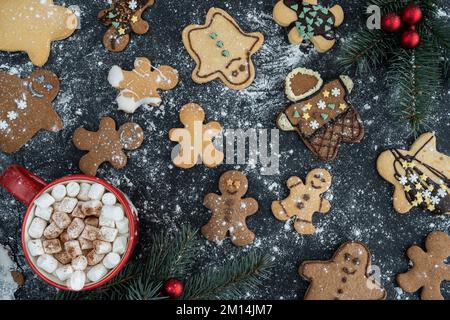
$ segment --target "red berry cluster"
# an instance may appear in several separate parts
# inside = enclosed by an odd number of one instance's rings
[[[383,16],[381,22],[381,27],[384,32],[390,33],[394,33],[403,28],[403,31],[401,35],[401,47],[408,49],[414,49],[419,45],[420,41],[420,37],[419,33],[415,30],[415,26],[421,21],[422,17],[422,12],[421,8],[417,4],[411,3],[402,10],[401,15],[394,13],[389,13]]]

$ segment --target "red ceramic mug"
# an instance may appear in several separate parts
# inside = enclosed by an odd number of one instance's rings
[[[137,210],[126,195],[116,188],[107,182],[99,178],[80,174],[67,176],[48,183],[19,165],[10,165],[3,173],[0,177],[0,184],[17,199],[27,206],[27,210],[23,219],[21,240],[25,256],[33,271],[42,279],[49,284],[63,290],[71,290],[66,284],[52,275],[48,274],[36,267],[36,258],[30,255],[26,244],[29,237],[27,231],[34,216],[34,201],[40,196],[56,185],[73,181],[78,182],[97,183],[103,185],[107,190],[115,195],[119,203],[123,206],[125,214],[129,221],[129,237],[126,250],[122,257],[120,262],[115,268],[111,270],[98,282],[86,284],[82,291],[95,289],[103,285],[112,279],[125,265],[128,261],[138,241],[138,219]]]

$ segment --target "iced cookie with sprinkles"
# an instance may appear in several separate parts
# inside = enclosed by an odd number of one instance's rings
[[[225,85],[234,90],[240,90],[250,86],[255,77],[255,68],[251,58],[261,47],[264,41],[264,37],[260,32],[248,33],[244,32],[230,15],[224,10],[217,8],[211,8],[207,14],[205,25],[189,25],[184,29],[182,34],[183,42],[188,52],[197,64],[192,74],[192,79],[197,83],[201,84],[209,82],[215,79],[219,79],[223,81]]]
[[[5,72],[0,72],[0,148],[3,152],[10,153],[17,151],[31,139],[36,133],[42,129],[54,132],[58,131],[63,128],[63,124],[60,118],[52,106],[52,102],[59,93],[59,79],[54,73],[44,70],[39,70],[32,73],[29,77],[22,79],[18,76],[9,74]]]
[[[450,166],[450,157],[437,151],[436,142],[436,137],[434,133],[429,132],[422,135],[417,139],[409,150],[397,149],[391,149],[384,152],[378,157],[377,164],[377,169],[380,175],[394,186],[393,203],[394,208],[397,212],[402,214],[407,213],[414,207],[419,207],[422,209],[435,214],[444,213],[450,213],[450,196],[449,192]]]
[[[52,41],[62,40],[68,38],[76,29],[78,22],[76,15],[70,10],[62,6],[54,5],[52,0],[0,0],[0,51],[8,51],[10,52],[23,51],[27,53],[32,63],[37,66],[43,66],[47,61],[50,55]]]
[[[155,0],[112,0],[112,4],[110,8],[100,11],[97,18],[106,26],[109,27],[103,38],[103,43],[106,49],[113,52],[121,52],[126,48],[130,40],[130,36],[132,32],[139,35],[145,34],[149,29],[149,23],[142,18],[143,11],[154,5]]]
[[[324,83],[319,73],[305,68],[296,68],[286,77],[286,93],[288,98],[295,103],[291,105],[280,114],[277,119],[277,126],[284,131],[296,131],[307,147],[318,157],[324,161],[330,161],[336,158],[341,143],[359,143],[364,136],[363,124],[356,109],[347,99],[353,88],[353,81],[347,76],[341,76],[337,79]]]
[[[289,28],[288,38],[291,44],[300,44],[305,41],[310,41],[315,47],[318,52],[326,52],[332,48],[336,42],[335,30],[344,22],[344,12],[341,6],[335,5],[332,7],[326,7],[319,4],[317,0],[278,0],[273,10],[273,17],[278,25]]]

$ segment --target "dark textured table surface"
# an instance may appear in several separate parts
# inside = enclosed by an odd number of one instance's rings
[[[275,262],[274,275],[257,292],[249,292],[247,298],[298,299],[303,297],[308,284],[297,273],[299,262],[311,259],[328,259],[339,245],[348,240],[360,240],[368,245],[373,255],[373,263],[380,268],[389,299],[416,299],[418,295],[402,293],[395,282],[395,275],[408,269],[409,262],[404,251],[413,244],[421,244],[428,233],[435,230],[450,231],[449,216],[433,216],[420,210],[412,210],[410,214],[400,215],[394,212],[391,201],[392,187],[378,176],[374,163],[380,152],[389,147],[407,147],[414,141],[405,124],[397,122],[392,113],[398,107],[391,99],[384,82],[385,70],[362,76],[353,76],[356,88],[349,98],[359,110],[367,133],[359,145],[343,145],[337,160],[326,164],[316,160],[294,133],[280,133],[280,173],[272,176],[261,176],[260,165],[222,165],[214,169],[198,166],[190,170],[179,170],[171,165],[170,154],[173,145],[168,139],[168,129],[179,126],[178,111],[185,104],[192,101],[203,105],[209,120],[219,120],[227,129],[274,128],[274,118],[288,103],[283,91],[285,75],[294,68],[301,66],[318,70],[326,79],[340,75],[335,59],[340,53],[342,43],[351,39],[364,24],[364,0],[339,1],[346,13],[345,23],[339,30],[339,43],[328,53],[319,55],[309,48],[288,45],[285,31],[272,20],[273,0],[182,0],[160,0],[143,15],[150,23],[150,31],[142,36],[134,36],[128,48],[122,53],[108,53],[100,43],[105,29],[96,19],[97,12],[107,6],[107,1],[73,0],[66,3],[79,5],[82,11],[81,29],[67,40],[54,43],[50,59],[44,67],[60,76],[61,90],[54,105],[66,127],[58,133],[41,132],[11,158],[49,181],[78,171],[78,161],[83,152],[77,151],[71,142],[73,131],[80,125],[95,131],[102,116],[111,116],[120,123],[132,120],[143,127],[146,135],[144,145],[131,153],[128,166],[120,172],[107,164],[102,166],[98,176],[106,179],[127,193],[138,208],[141,220],[141,254],[149,245],[149,236],[158,230],[175,230],[185,223],[199,228],[209,220],[210,214],[202,205],[204,194],[217,191],[218,177],[225,171],[233,168],[245,171],[249,180],[249,195],[257,199],[260,205],[259,212],[248,219],[248,225],[256,234],[256,241],[248,248],[236,248],[227,240],[220,245],[204,241],[197,262],[199,269],[211,265],[217,265],[256,246],[273,255]],[[263,47],[254,57],[257,73],[255,83],[246,90],[236,92],[225,88],[219,80],[199,86],[190,79],[194,63],[181,43],[181,32],[187,24],[203,23],[208,9],[214,6],[224,8],[234,17],[245,31],[262,31],[266,39]],[[141,108],[132,116],[119,111],[114,101],[117,91],[108,84],[106,77],[111,66],[117,64],[126,69],[132,69],[134,57],[147,56],[155,64],[169,64],[179,70],[181,81],[175,89],[164,93],[162,106],[157,108]],[[316,214],[314,220],[319,232],[311,236],[300,236],[288,224],[275,220],[270,210],[271,201],[284,198],[288,193],[284,183],[292,174],[304,178],[307,172],[316,167],[324,167],[333,174],[333,184],[328,196],[332,201],[332,211],[326,215]],[[15,295],[21,299],[51,299],[55,291],[33,275],[25,260],[20,247],[20,228],[25,207],[1,189],[0,194],[0,243],[11,246],[26,277],[26,283]],[[445,153],[450,154],[450,123],[449,119],[450,85],[448,81],[437,99],[431,125],[438,138],[438,148]],[[0,68],[24,76],[35,70],[24,53],[2,53],[0,57]],[[442,286],[443,295],[450,299],[450,282]],[[441,12],[443,17],[450,15],[450,6],[447,1]]]

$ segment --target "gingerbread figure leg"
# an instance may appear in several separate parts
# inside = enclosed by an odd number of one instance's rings
[[[278,1],[273,10],[273,15],[275,22],[281,26],[286,27],[287,27],[292,23],[297,20],[297,15],[295,11],[285,5],[283,1],[281,0],[282,1]]]
[[[306,219],[300,216],[295,217],[294,226],[295,230],[300,234],[306,235],[310,235],[315,233],[316,229],[314,225],[313,225],[311,221],[312,217],[312,213],[309,218],[304,216]]]
[[[335,39],[329,40],[320,35],[318,36],[313,36],[310,40],[314,45],[317,51],[321,53],[327,52],[328,51],[335,45],[336,41]]]
[[[300,35],[296,28],[292,28],[288,34],[288,38],[290,43],[293,44],[297,45],[302,43],[304,39]]]
[[[328,10],[334,15],[335,19],[334,27],[338,27],[343,23],[344,19],[344,12],[341,6],[339,5],[335,5]]]
[[[34,42],[33,47],[27,48],[27,50],[26,51],[30,59],[34,65],[41,67],[46,63],[50,55],[50,53],[51,47],[50,49],[51,43],[48,41],[46,41],[42,43],[35,43]],[[36,38],[35,41],[39,41]]]
[[[240,223],[234,226],[234,228],[232,232],[230,231],[231,240],[234,245],[239,246],[244,246],[249,244],[254,240],[255,236],[255,234],[246,227],[245,221],[244,223]]]
[[[82,172],[88,175],[95,176],[100,165],[100,164],[104,162],[104,160],[98,161],[98,155],[95,154],[91,152],[89,152],[80,159],[79,163],[79,167]]]
[[[202,235],[210,241],[212,241],[216,242],[224,240],[228,231],[228,223],[224,223],[224,222],[223,218],[216,217],[213,213],[213,216],[208,223],[201,228]]]
[[[136,110],[140,105],[139,100],[139,96],[134,92],[127,89],[123,89],[120,93],[116,99],[116,100],[118,104],[118,109],[128,113],[134,113]]]
[[[321,199],[321,202],[320,207],[318,211],[318,212],[323,213],[328,213],[330,211],[331,207],[331,205],[329,201],[325,199]]]

